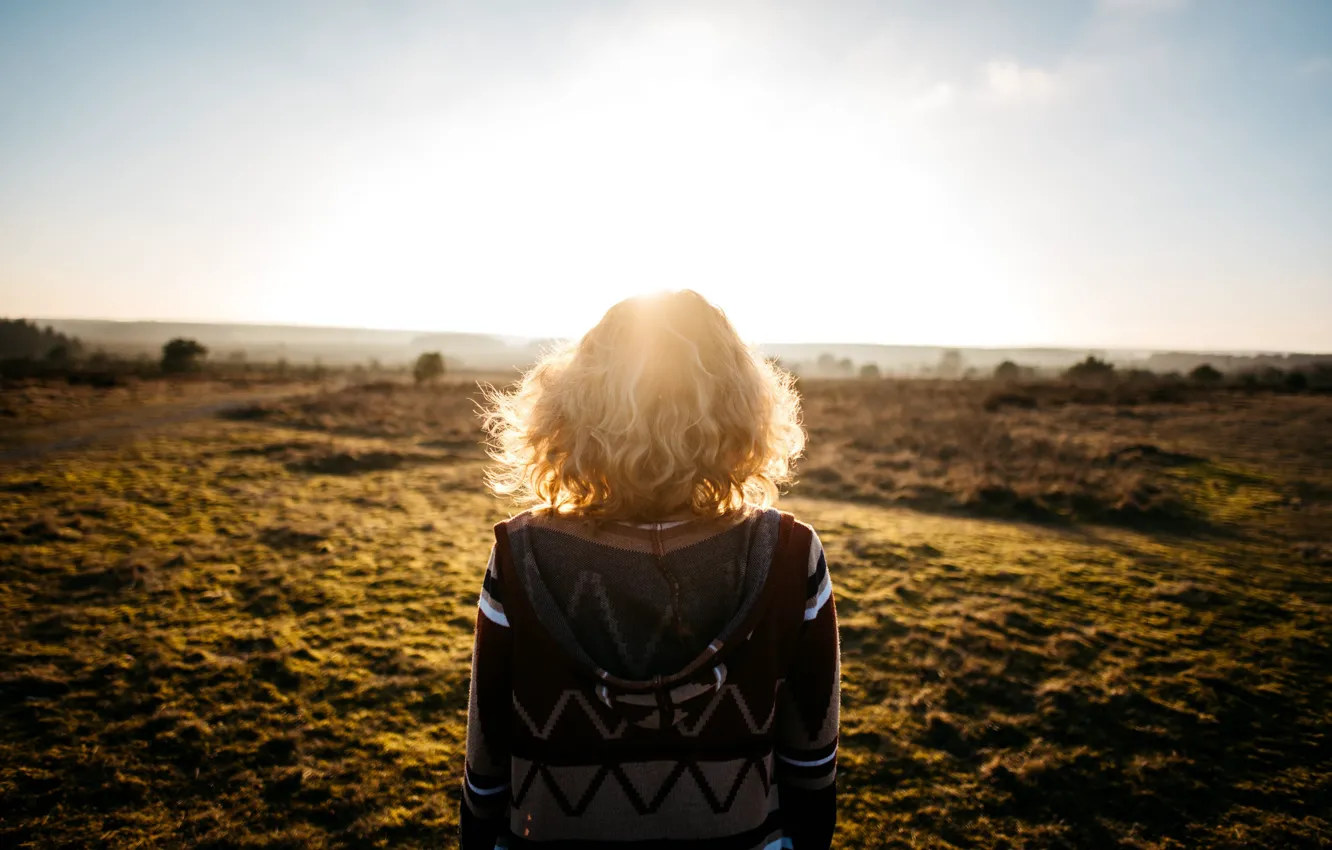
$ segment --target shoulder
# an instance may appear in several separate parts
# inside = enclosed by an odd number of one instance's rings
[[[825,561],[822,541],[813,526],[790,514],[783,512],[783,516],[790,517],[791,529],[788,545],[799,548],[802,553],[806,553],[808,557],[808,572],[811,576],[816,572],[820,561]]]
[[[805,609],[804,620],[814,620],[832,597],[832,585],[831,576],[822,543],[815,529],[809,524],[792,517],[793,523],[791,545],[799,547],[804,557],[806,579],[805,584]]]
[[[538,521],[543,514],[542,510],[531,508],[500,521],[494,525],[494,529],[497,534],[510,533],[520,530]]]

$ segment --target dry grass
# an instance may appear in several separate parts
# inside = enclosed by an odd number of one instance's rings
[[[170,420],[202,406],[241,403],[248,399],[262,399],[318,386],[310,382],[282,381],[219,380],[204,376],[143,381],[131,376],[115,386],[101,387],[50,380],[0,380],[0,461],[8,454],[18,455],[51,443],[78,442],[102,432],[138,431],[147,420]]]
[[[1056,406],[988,408],[993,388],[971,382],[816,382],[804,388],[811,449],[801,468],[800,494],[911,506],[920,509],[1053,522],[1087,521],[1178,532],[1225,533],[1260,514],[1280,514],[1326,483],[1332,450],[1332,397],[1260,395],[1215,391],[1188,402],[1138,405],[1062,403]],[[1321,512],[1332,499],[1317,497],[1311,506]]]
[[[1286,407],[1247,407],[1237,398],[1133,410],[1125,417],[1102,407],[985,411],[983,388],[807,383],[812,453],[789,507],[818,527],[835,566],[845,661],[841,847],[1320,847],[1332,842],[1332,823],[1319,800],[1332,796],[1327,670],[1332,669],[1332,540],[1326,398],[1282,399]],[[0,747],[0,846],[423,847],[452,844],[474,606],[491,524],[506,511],[479,488],[480,460],[468,386],[357,390],[266,405],[237,420],[188,422],[141,438],[0,468]],[[969,498],[981,481],[1039,501],[1057,484],[1094,502],[1101,524],[1051,508],[1039,524],[958,514],[1002,511]],[[1132,479],[1170,490],[1183,524],[1142,525],[1107,510]],[[1107,456],[1122,463],[1103,478],[1092,475]]]
[[[234,382],[214,380],[155,380],[147,381],[130,378],[118,386],[103,388],[84,385],[73,385],[64,381],[30,380],[13,382],[0,388],[0,424],[8,430],[106,414],[153,404],[210,398],[234,389]]]

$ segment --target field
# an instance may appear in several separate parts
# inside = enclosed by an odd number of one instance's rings
[[[811,440],[798,483],[781,504],[818,528],[833,565],[845,658],[839,847],[946,848],[1295,848],[1332,845],[1332,415],[1332,395],[1209,392],[1177,399],[1094,400],[1018,393],[982,382],[842,382],[802,385]],[[419,389],[382,382],[163,421],[72,449],[10,459],[0,474],[0,847],[437,847],[453,845],[472,626],[491,525],[510,510],[483,490],[472,384]]]

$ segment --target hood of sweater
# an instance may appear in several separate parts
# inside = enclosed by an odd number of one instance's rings
[[[570,656],[590,669],[602,669],[621,679],[642,682],[668,677],[686,668],[715,642],[726,642],[743,623],[762,592],[778,542],[780,515],[776,510],[751,509],[717,518],[654,523],[623,523],[530,512],[509,522],[509,542],[515,568],[525,593],[544,629]]]

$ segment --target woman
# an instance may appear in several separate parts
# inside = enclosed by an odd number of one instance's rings
[[[722,312],[691,290],[621,301],[573,347],[546,356],[511,393],[490,392],[487,425],[497,466],[489,478],[492,488],[530,507],[499,526],[481,591],[473,660],[461,822],[463,848],[597,847],[828,848],[835,821],[835,775],[839,702],[839,650],[830,576],[814,530],[769,507],[804,445],[798,398],[788,377],[746,348]]]

